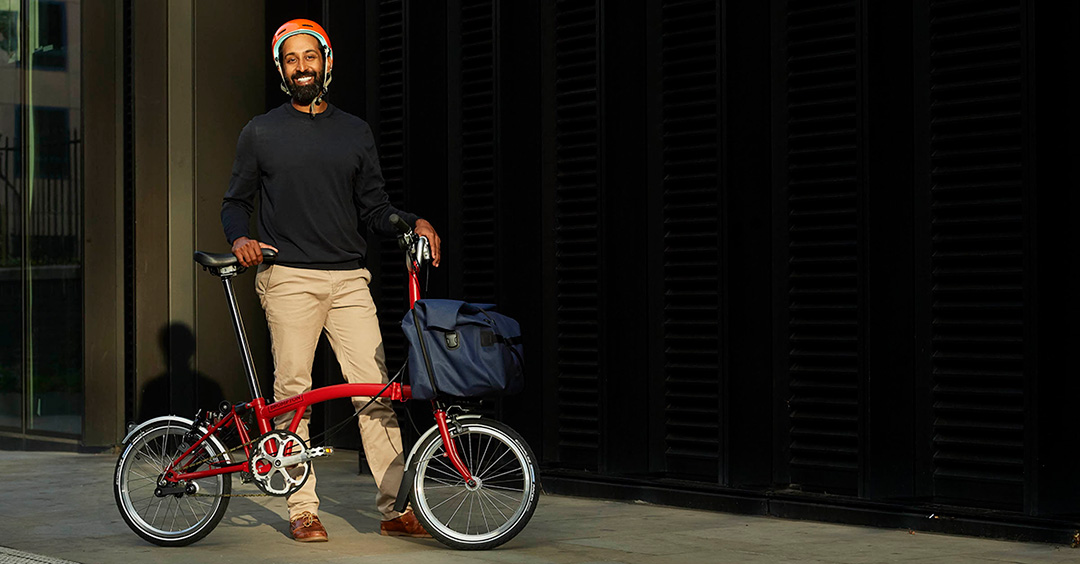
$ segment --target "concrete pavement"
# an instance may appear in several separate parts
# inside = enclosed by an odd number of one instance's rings
[[[433,540],[391,538],[378,535],[379,516],[374,509],[375,488],[369,476],[356,476],[356,452],[339,451],[329,459],[319,461],[320,516],[329,533],[330,542],[304,545],[289,538],[284,500],[275,498],[233,498],[221,524],[204,539],[188,547],[167,549],[145,543],[127,527],[115,506],[110,484],[116,455],[44,452],[0,451],[0,547],[81,563],[313,563],[517,563],[755,563],[800,562],[1039,563],[1080,562],[1080,548],[983,539],[719,513],[641,504],[544,495],[529,526],[516,538],[500,548],[484,552],[453,552]],[[33,561],[0,549],[0,563],[22,564]],[[234,493],[259,493],[253,486],[234,480]]]

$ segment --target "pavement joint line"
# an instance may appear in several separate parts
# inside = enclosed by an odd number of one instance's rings
[[[0,546],[0,564],[79,564],[72,561],[55,558],[47,556],[23,552],[6,547]]]

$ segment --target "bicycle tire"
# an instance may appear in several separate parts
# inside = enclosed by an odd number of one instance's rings
[[[186,494],[175,494],[159,497],[154,494],[158,477],[173,460],[184,452],[190,445],[184,438],[192,427],[176,421],[162,421],[147,428],[127,444],[117,462],[114,483],[115,500],[122,516],[131,529],[143,539],[159,546],[186,546],[203,538],[217,526],[226,511],[231,491],[231,478],[228,473],[195,480],[200,492],[209,496],[193,496]],[[207,469],[209,463],[224,460],[226,454],[210,441],[205,441],[193,455],[200,465],[189,470]]]
[[[411,467],[413,508],[420,522],[433,537],[451,548],[463,550],[485,550],[501,545],[516,536],[528,524],[538,504],[535,456],[527,444],[516,431],[501,422],[480,418],[459,422],[460,432],[451,431],[462,461],[479,481],[477,486],[469,488],[446,457],[441,436],[437,433],[430,435],[417,447]]]

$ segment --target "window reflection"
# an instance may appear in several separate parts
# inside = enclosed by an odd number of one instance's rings
[[[70,435],[81,434],[83,406],[82,343],[82,215],[81,142],[78,125],[81,121],[81,80],[79,44],[79,2],[75,0],[0,0],[0,188],[0,319],[5,320],[0,326],[0,426],[31,433],[40,431]]]

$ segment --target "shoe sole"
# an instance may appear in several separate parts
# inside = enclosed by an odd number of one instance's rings
[[[382,536],[396,536],[414,538],[432,538],[431,534],[423,533],[422,534],[416,533],[412,533],[392,531],[381,530],[380,532]]]
[[[328,542],[328,536],[310,536],[312,537],[300,538],[293,537],[295,541],[300,542]]]

